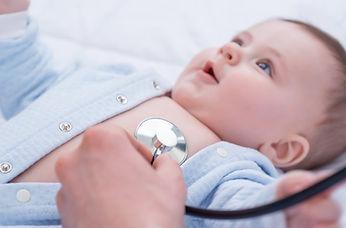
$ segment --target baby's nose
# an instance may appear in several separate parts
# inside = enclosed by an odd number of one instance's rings
[[[234,43],[228,43],[226,44],[220,48],[219,53],[223,55],[226,60],[229,64],[233,65],[237,64],[240,60],[241,56],[241,53],[240,46]]]

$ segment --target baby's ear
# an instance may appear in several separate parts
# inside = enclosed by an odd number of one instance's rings
[[[310,147],[308,140],[304,137],[300,135],[296,134],[291,134],[281,139],[277,142],[273,143],[274,142],[265,143],[259,147],[259,151],[273,162],[274,166],[280,168],[285,168],[293,166],[300,162],[306,157],[309,152]]]

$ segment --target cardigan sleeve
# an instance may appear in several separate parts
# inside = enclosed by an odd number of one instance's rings
[[[17,114],[24,109],[42,94],[57,80],[59,74],[59,70],[53,66],[51,54],[47,48],[38,41],[38,25],[28,17],[26,21],[26,28],[22,35],[18,35],[18,31],[10,31],[17,36],[10,38],[0,40],[0,108],[5,119],[9,119]]]
[[[193,156],[183,164],[184,179],[188,187],[187,204],[192,206],[215,210],[235,210],[251,208],[262,205],[275,200],[277,181],[279,176],[278,172],[268,159],[255,150],[224,142],[220,142],[204,149]],[[273,227],[283,228],[286,227],[286,220],[283,212],[278,212],[273,214],[247,219],[226,220],[202,219],[197,217],[187,216],[185,220],[187,227],[194,227],[198,228],[207,227],[238,227],[236,228],[256,227],[260,228]]]

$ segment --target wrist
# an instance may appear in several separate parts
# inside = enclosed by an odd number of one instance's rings
[[[3,14],[8,14],[15,13],[23,11],[25,11],[29,8],[30,2],[29,0],[0,0],[0,15]]]

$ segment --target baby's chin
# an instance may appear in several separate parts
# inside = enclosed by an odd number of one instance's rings
[[[180,99],[181,101],[181,96],[179,94],[179,87],[177,86],[177,82],[176,82],[173,87],[171,91],[170,92],[170,96],[173,100],[179,104]]]
[[[171,91],[171,99],[172,99],[183,108],[186,109],[188,109],[189,103],[193,102],[190,100],[193,98],[191,94],[192,90],[191,86],[189,83],[185,83],[181,82],[181,83],[177,81],[173,87]]]

